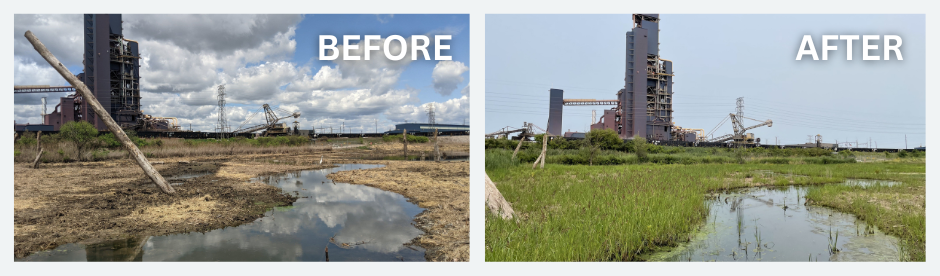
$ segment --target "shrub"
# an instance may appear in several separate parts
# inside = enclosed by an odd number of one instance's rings
[[[429,142],[429,138],[422,136],[408,135],[407,138],[409,143],[425,143]],[[402,135],[385,135],[387,136],[383,136],[383,141],[386,142],[401,142],[402,140]]]
[[[78,152],[79,160],[83,159],[84,154],[87,149],[94,147],[97,142],[98,131],[94,126],[87,122],[83,121],[71,121],[62,126],[59,133],[63,139],[74,144]]]
[[[635,152],[640,162],[647,162],[649,158],[647,154],[647,143],[646,139],[642,137],[637,136],[633,138],[632,144]]]
[[[116,148],[121,147],[121,144],[117,139],[113,133],[106,133],[106,134],[99,136],[98,139],[101,145],[108,148]]]
[[[585,134],[585,139],[591,145],[597,146],[601,149],[606,150],[622,150],[623,146],[623,141],[615,131],[610,129],[594,129]]]
[[[15,142],[18,144],[28,146],[35,145],[37,142],[35,133],[28,132],[24,132],[21,138],[20,138]]]

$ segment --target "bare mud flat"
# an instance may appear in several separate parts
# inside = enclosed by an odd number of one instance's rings
[[[136,237],[121,241],[111,241],[87,245],[67,244],[50,251],[39,252],[15,261],[425,261],[424,249],[410,243],[414,238],[424,233],[413,225],[414,216],[424,211],[400,195],[372,187],[336,182],[326,177],[333,172],[377,168],[383,165],[357,164],[336,164],[336,167],[262,176],[251,180],[276,187],[299,197],[291,206],[276,207],[265,212],[265,216],[249,223],[205,232],[196,232],[158,236]]]
[[[71,243],[94,245],[112,241],[122,241],[149,236],[148,243],[161,236],[194,232],[209,232],[221,228],[249,223],[265,216],[265,212],[279,206],[288,207],[298,199],[297,194],[284,192],[280,188],[250,179],[262,176],[328,168],[340,163],[369,163],[387,165],[371,174],[348,177],[343,182],[362,184],[383,182],[370,186],[404,195],[410,201],[425,209],[415,220],[422,233],[414,242],[427,250],[426,260],[443,261],[465,261],[469,259],[469,231],[468,204],[469,162],[408,162],[343,160],[348,153],[344,151],[302,155],[250,155],[234,157],[216,156],[183,159],[177,158],[151,159],[155,166],[176,189],[177,195],[166,195],[153,185],[131,160],[43,164],[37,169],[30,169],[24,164],[15,164],[14,221],[15,258],[21,258],[36,252]],[[446,188],[436,192],[430,187],[455,185],[462,183],[461,189]],[[399,183],[397,176],[410,175],[411,179]]]

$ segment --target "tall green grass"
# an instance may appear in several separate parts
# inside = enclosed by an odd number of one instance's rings
[[[900,179],[898,172],[925,172],[925,166],[916,164],[846,163],[805,162],[807,157],[796,157],[782,161],[738,163],[727,156],[688,155],[675,162],[653,162],[655,155],[650,155],[651,163],[624,162],[620,165],[600,166],[566,165],[550,155],[545,170],[531,169],[531,162],[525,160],[531,152],[521,151],[519,161],[511,160],[512,151],[499,149],[486,150],[486,171],[517,213],[518,220],[503,220],[487,214],[485,225],[486,261],[626,261],[641,260],[642,254],[672,247],[689,240],[689,236],[705,221],[708,211],[704,195],[712,191],[742,187],[759,183],[766,185],[790,185],[832,183],[841,182],[847,178]],[[693,158],[715,158],[715,163],[696,162],[685,165],[681,162]],[[631,160],[629,153],[607,154],[607,156]],[[885,215],[884,210],[872,209],[872,215]],[[754,171],[771,171],[778,174],[759,174]],[[919,223],[914,216],[910,223]]]

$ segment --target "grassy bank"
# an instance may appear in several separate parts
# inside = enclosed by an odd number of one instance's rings
[[[847,178],[894,179],[902,181],[902,185],[889,188],[877,187],[873,191],[897,194],[893,189],[908,189],[915,191],[924,185],[924,177],[905,173],[925,173],[925,164],[921,161],[908,159],[886,163],[817,163],[810,161],[815,156],[773,157],[780,158],[779,163],[763,162],[752,156],[723,157],[719,155],[708,158],[745,158],[744,162],[684,163],[624,163],[632,165],[597,166],[567,165],[554,162],[550,153],[545,170],[533,170],[523,155],[517,160],[511,160],[512,150],[491,149],[486,152],[486,170],[507,200],[511,202],[519,218],[518,222],[502,220],[488,214],[485,225],[486,261],[638,261],[641,254],[674,246],[689,240],[689,235],[702,224],[708,212],[704,196],[711,191],[751,186],[817,184],[842,182]],[[863,216],[850,208],[866,208],[867,216],[876,217],[898,216],[887,208],[897,210],[896,206],[881,207],[856,203],[853,199],[846,208],[837,206],[842,191],[812,188],[814,201]],[[911,229],[911,235],[898,235],[910,244],[922,244],[923,230],[924,214],[920,213],[905,219],[870,220],[870,222],[893,234],[889,224],[899,222],[906,226],[896,228]],[[917,246],[912,245],[904,249],[910,260],[920,260]],[[816,158],[844,159],[829,156]],[[759,171],[772,171],[778,174],[763,173]],[[631,153],[616,153],[629,157]]]

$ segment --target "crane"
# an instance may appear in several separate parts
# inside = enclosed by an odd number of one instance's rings
[[[249,133],[262,130],[267,130],[275,127],[278,121],[292,117],[297,119],[300,115],[300,112],[291,112],[281,109],[278,110],[285,113],[290,113],[290,115],[283,116],[279,116],[272,110],[268,104],[264,104],[262,108],[263,108],[265,115],[266,123],[259,125],[243,128],[243,126],[251,120],[256,113],[254,113],[248,117],[245,122],[242,123],[237,130],[233,131],[233,133]]]
[[[531,136],[533,132],[532,129],[533,124],[524,122],[523,127],[524,128],[520,128],[512,130],[507,130],[513,127],[507,126],[504,130],[490,133],[485,135],[485,137],[490,138],[497,137],[505,135],[507,136],[512,133],[521,132],[520,137],[524,138],[528,136]]]
[[[772,120],[762,121],[737,115],[733,113],[731,113],[714,129],[708,134],[711,134],[729,119],[731,120],[734,131],[734,133],[721,136],[708,140],[708,142],[717,142],[719,143],[733,140],[737,144],[753,144],[753,135],[747,134],[745,131],[764,126],[772,127]],[[747,127],[744,126],[742,119],[747,119],[760,122],[759,124]]]

